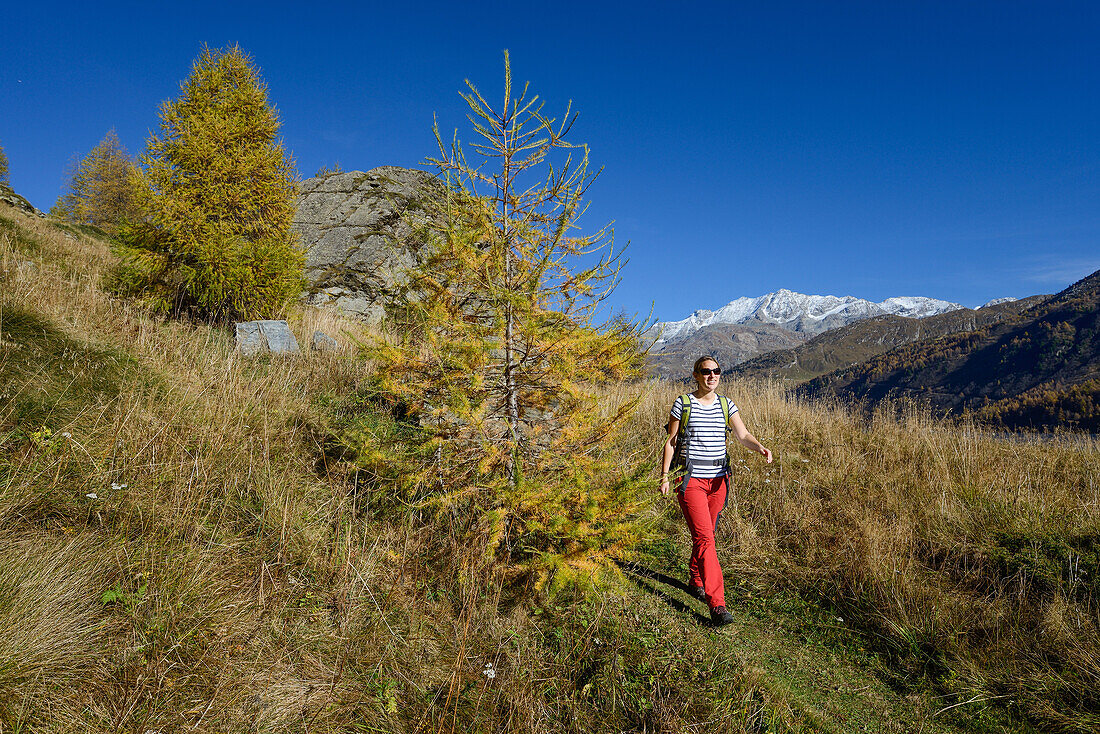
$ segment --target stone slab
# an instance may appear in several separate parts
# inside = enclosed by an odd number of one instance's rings
[[[264,353],[283,354],[299,354],[298,344],[286,320],[259,320],[248,322],[239,322],[235,324],[237,347],[241,354],[245,356],[253,356]]]

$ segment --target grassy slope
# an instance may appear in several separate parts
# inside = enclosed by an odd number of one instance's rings
[[[234,355],[228,333],[201,325],[158,322],[98,291],[99,276],[111,259],[101,238],[0,209],[0,443],[0,726],[31,731],[596,731],[691,731],[704,722],[712,731],[946,731],[960,721],[970,730],[1018,731],[986,698],[999,695],[1000,673],[979,685],[982,663],[1017,660],[996,650],[976,653],[943,630],[997,630],[1003,647],[1034,631],[1007,590],[986,589],[977,602],[933,567],[977,584],[1016,578],[1010,549],[983,570],[983,544],[1006,526],[1083,534],[1096,525],[1096,508],[1080,504],[1096,467],[1095,447],[1082,454],[995,447],[972,435],[968,453],[949,455],[958,440],[935,426],[882,427],[873,440],[847,418],[788,406],[774,390],[736,396],[754,429],[784,452],[772,475],[746,464],[720,540],[738,624],[719,632],[699,622],[702,608],[655,574],[683,577],[687,541],[673,506],[658,502],[643,521],[657,538],[632,561],[638,565],[591,597],[526,597],[520,589],[469,582],[437,553],[441,522],[387,504],[384,487],[370,487],[332,451],[326,428],[370,365],[338,355],[242,362]],[[1056,594],[1038,610],[1062,676],[1087,676],[1095,663],[1090,600]],[[623,443],[624,456],[652,457],[669,396],[658,388]],[[292,324],[299,335],[355,327],[309,310]],[[846,488],[865,463],[880,473],[857,502]],[[1027,487],[996,463],[1003,458],[1031,464]],[[896,470],[899,449],[925,470],[911,483]],[[1045,678],[1038,677],[1024,712],[1041,718]],[[970,451],[992,451],[993,463],[969,461]],[[1004,676],[1043,672],[1021,663]],[[974,622],[977,606],[989,608],[989,620]],[[906,450],[907,430],[924,443]],[[1060,589],[1058,567],[1043,577]],[[385,431],[385,414],[367,424]]]
[[[1095,441],[1059,444],[1022,444],[1000,441],[971,425],[948,425],[906,406],[883,406],[870,424],[835,407],[793,403],[772,383],[727,384],[724,389],[740,405],[750,428],[780,453],[777,465],[767,473],[749,457],[738,465],[734,511],[728,515],[734,540],[722,556],[727,578],[744,578],[763,588],[797,594],[814,608],[834,611],[895,671],[903,687],[923,682],[974,721],[985,703],[998,702],[1054,731],[1089,732],[1100,726],[1096,693],[1100,688],[1100,555],[1099,455]],[[673,389],[647,405],[649,425],[659,426],[675,393]]]

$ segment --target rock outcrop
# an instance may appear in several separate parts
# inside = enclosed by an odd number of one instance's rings
[[[45,217],[46,215],[31,204],[28,200],[16,193],[10,186],[0,183],[0,201],[4,202],[29,214],[40,217]]]
[[[349,314],[373,321],[381,318],[390,299],[406,279],[406,271],[414,265],[422,242],[417,230],[430,221],[431,203],[441,199],[445,191],[442,183],[428,172],[384,165],[366,172],[353,171],[323,175],[301,182],[293,227],[306,254],[306,276],[309,283],[308,302],[314,305],[331,305]]]
[[[335,353],[340,351],[340,345],[338,341],[332,337],[319,330],[315,330],[312,339],[312,349],[317,352]]]

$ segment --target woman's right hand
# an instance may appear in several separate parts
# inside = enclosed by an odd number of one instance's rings
[[[670,491],[670,483],[668,478],[663,478],[660,484],[660,490],[663,495],[667,496]]]

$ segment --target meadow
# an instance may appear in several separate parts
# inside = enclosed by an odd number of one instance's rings
[[[316,328],[339,338],[343,352],[243,360],[224,327],[156,318],[100,289],[112,256],[103,233],[28,216],[4,206],[0,218],[0,731],[402,732],[686,731],[1097,731],[1100,725],[1100,453],[1095,439],[1009,442],[975,424],[934,418],[915,404],[887,404],[869,418],[840,405],[800,402],[774,382],[733,381],[721,388],[740,406],[750,430],[778,455],[773,466],[735,450],[734,490],[719,530],[719,548],[738,625],[716,631],[678,584],[686,576],[687,538],[675,504],[655,493],[637,515],[633,547],[594,549],[584,562],[600,570],[589,585],[544,586],[472,566],[460,517],[409,503],[387,491],[385,461],[350,455],[343,435],[353,426],[361,440],[391,447],[407,427],[388,407],[360,397],[375,368],[355,350],[363,327],[329,312],[301,309],[290,320],[303,344]],[[607,409],[640,397],[640,410],[603,448],[629,471],[655,464],[668,409],[681,386],[642,381],[607,390]]]

